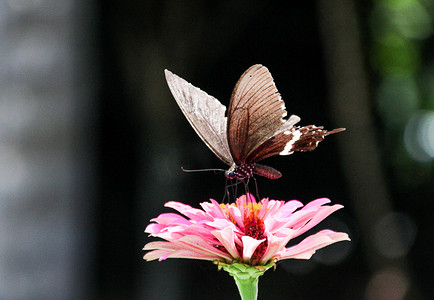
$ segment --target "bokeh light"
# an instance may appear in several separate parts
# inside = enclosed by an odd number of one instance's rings
[[[391,128],[400,128],[406,124],[412,113],[417,111],[419,104],[419,100],[418,87],[413,77],[385,77],[379,86],[377,92],[378,110],[387,126]]]
[[[13,146],[0,143],[0,196],[4,201],[15,194],[20,192],[20,189],[27,178],[29,170],[24,158],[20,153],[17,148]]]
[[[419,111],[413,115],[406,125],[404,138],[405,146],[410,156],[415,160],[419,162],[426,163],[432,161],[434,158],[434,111]]]
[[[400,269],[386,268],[377,272],[370,280],[366,289],[365,295],[364,299],[369,300],[400,300],[405,299],[407,293],[410,285],[410,279],[408,275],[403,272]]]
[[[416,238],[417,230],[415,223],[409,216],[401,213],[391,212],[379,219],[375,225],[375,243],[378,250],[384,257],[391,258],[399,258],[408,254]]]

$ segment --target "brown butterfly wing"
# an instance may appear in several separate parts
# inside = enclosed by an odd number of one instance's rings
[[[314,150],[323,139],[328,135],[340,132],[345,130],[345,128],[340,128],[329,131],[326,130],[322,127],[317,127],[313,125],[303,127],[293,126],[284,131],[278,133],[274,136],[258,147],[255,151],[251,153],[247,159],[249,162],[254,163],[263,159],[276,155],[289,155],[296,151],[303,152]]]
[[[204,142],[220,160],[229,165],[233,163],[227,140],[226,128],[227,128],[225,115],[226,107],[220,103],[217,99],[189,83],[185,80],[174,74],[168,70],[165,70],[165,74],[168,85],[176,101],[189,122],[196,132]]]
[[[283,119],[286,115],[285,105],[278,92],[271,75],[267,68],[261,65],[254,65],[247,70],[240,78],[233,91],[228,111],[228,122],[227,126],[228,142],[230,151],[235,163],[239,165],[248,162],[247,158],[261,145],[272,137],[284,126],[287,121]],[[298,121],[297,117],[293,116],[292,121]]]

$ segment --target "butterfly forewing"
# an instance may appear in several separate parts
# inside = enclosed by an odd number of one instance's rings
[[[241,77],[237,83],[232,94],[228,112],[228,120],[227,129],[229,148],[235,163],[240,164],[248,162],[246,160],[253,151],[269,139],[284,125],[285,121],[283,118],[286,114],[285,105],[278,92],[271,75],[267,68],[261,65],[254,65],[247,70]]]
[[[226,132],[227,128],[225,113],[226,107],[220,103],[217,99],[189,83],[185,80],[165,69],[165,74],[168,85],[176,101],[187,119],[200,137],[204,142],[213,152],[219,158],[228,165],[232,165],[233,161],[229,149]]]

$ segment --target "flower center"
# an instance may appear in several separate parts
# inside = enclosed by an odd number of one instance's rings
[[[251,202],[245,205],[243,222],[244,226],[244,234],[258,240],[265,239],[256,249],[253,254],[251,258],[250,265],[257,265],[260,261],[262,257],[267,249],[268,245],[268,241],[265,232],[265,227],[264,223],[262,219],[258,218],[258,215],[262,207],[261,203]],[[237,223],[226,206],[230,205],[235,206],[237,204],[233,203],[231,204],[220,204],[220,205],[226,213],[227,218],[235,224]],[[243,249],[237,245],[237,248],[240,253],[242,253]]]
[[[250,215],[244,219],[245,233],[246,235],[258,240],[265,239],[256,249],[253,254],[251,258],[251,265],[255,265],[259,263],[266,250],[268,245],[268,241],[265,234],[265,228],[263,220],[256,217],[256,214],[250,212]]]

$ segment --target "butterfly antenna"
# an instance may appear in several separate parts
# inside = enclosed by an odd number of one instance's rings
[[[215,175],[216,174],[219,172],[223,172],[226,170],[222,169],[184,169],[182,166],[181,169],[184,172],[188,173],[199,172],[203,172],[214,171]]]

